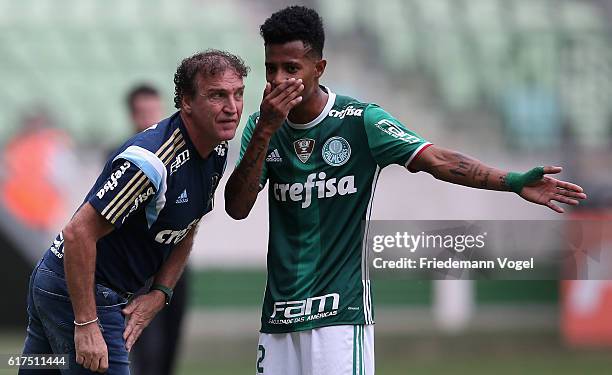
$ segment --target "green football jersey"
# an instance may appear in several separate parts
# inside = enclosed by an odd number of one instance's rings
[[[429,143],[404,127],[401,123],[375,104],[363,103],[349,97],[336,95],[324,86],[329,95],[328,102],[321,114],[309,124],[296,124],[286,121],[272,137],[267,151],[261,179],[261,188],[269,179],[269,241],[267,259],[267,281],[261,319],[261,333],[280,333],[306,330],[323,326],[346,324],[373,324],[373,307],[362,223],[368,223],[376,182],[381,168],[393,163],[407,166]],[[241,159],[247,147],[259,117],[259,112],[250,116],[242,136]]]

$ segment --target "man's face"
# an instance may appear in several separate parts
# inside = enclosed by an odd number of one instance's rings
[[[163,118],[163,111],[160,97],[153,95],[145,94],[147,95],[139,95],[134,98],[132,105],[132,109],[131,116],[136,132],[143,131]]]
[[[308,100],[318,87],[318,79],[322,74],[325,67],[325,61],[314,57],[310,47],[304,45],[303,41],[293,41],[282,44],[270,44],[265,46],[265,56],[266,80],[271,83],[273,89],[282,82],[290,78],[301,79],[304,85],[304,89],[302,93],[302,104]]]
[[[231,67],[213,76],[206,76],[201,74],[197,75],[197,89],[194,97],[188,100],[188,106],[187,115],[191,117],[197,132],[216,143],[232,139],[235,135],[242,114],[244,87],[243,80]]]

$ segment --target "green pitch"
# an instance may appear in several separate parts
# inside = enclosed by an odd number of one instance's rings
[[[576,350],[567,348],[562,345],[557,334],[553,332],[521,332],[493,333],[489,332],[451,337],[426,334],[411,336],[383,337],[377,335],[375,344],[377,353],[376,364],[377,375],[443,375],[447,374],[460,375],[543,375],[594,375],[609,374],[612,367],[612,358],[609,354],[609,350]],[[252,343],[243,343],[233,342],[223,343],[206,341],[185,350],[179,373],[183,375],[192,375],[204,373],[208,375],[254,374],[254,357],[251,352]],[[209,347],[213,354],[209,355],[209,359],[202,359],[202,349]],[[227,350],[230,354],[219,355],[222,349]],[[195,348],[200,351],[198,357]]]
[[[451,337],[426,334],[411,336],[383,337],[378,335],[375,342],[377,354],[376,363],[377,375],[443,375],[447,374],[460,375],[539,375],[543,374],[558,375],[594,375],[609,374],[612,367],[612,357],[607,350],[572,350],[561,345],[558,335],[553,332],[512,332],[508,333],[481,333]],[[191,342],[184,342],[177,375],[194,375],[198,374],[219,375],[254,374],[254,356],[251,349],[255,346],[256,337],[251,340],[222,340],[203,337]],[[24,336],[19,331],[0,332],[0,353],[6,354],[20,353]],[[13,370],[0,369],[0,375],[17,373]]]

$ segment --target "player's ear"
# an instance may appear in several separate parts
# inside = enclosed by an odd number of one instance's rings
[[[184,110],[186,114],[191,114],[192,110],[191,104],[192,100],[192,98],[188,95],[183,95],[181,99],[181,106],[182,110]]]
[[[315,64],[315,75],[317,79],[321,78],[325,70],[326,66],[327,63],[325,59],[319,59]]]

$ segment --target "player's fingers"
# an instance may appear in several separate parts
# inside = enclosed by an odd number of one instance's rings
[[[560,173],[563,169],[562,167],[552,166],[545,166],[544,169],[544,173],[547,174],[555,174]]]
[[[578,186],[578,185],[563,181],[557,181],[557,187],[560,187],[567,190],[575,191],[581,193],[584,191],[582,187]]]
[[[290,110],[298,104],[303,100],[303,98],[302,96],[298,96],[298,97],[294,99],[288,103],[287,108]]]
[[[290,102],[301,94],[304,88],[304,85],[302,84],[295,90],[291,92],[291,93],[281,100],[280,105],[282,107],[286,108]]]
[[[559,202],[571,205],[578,205],[579,203],[579,201],[574,199],[569,198],[560,194],[555,194],[553,197],[553,199]]]
[[[80,354],[77,353],[76,358],[76,363],[80,365],[82,365],[84,362],[84,356]]]
[[[546,203],[546,206],[555,211],[559,213],[564,213],[564,209],[558,206],[551,201],[550,201]]]
[[[267,95],[268,100],[272,100],[277,97],[281,95],[286,90],[295,84],[296,80],[295,78],[291,78],[282,82],[275,87],[270,89],[272,90],[271,91],[268,96]]]
[[[302,84],[302,80],[300,79],[297,80],[292,78],[282,83],[273,90],[269,97],[269,100],[277,104],[281,102],[288,96],[295,91],[299,89]]]
[[[267,98],[265,97],[268,96],[272,90],[271,88],[271,84],[270,82],[266,82],[266,83],[263,94],[263,98]]]
[[[561,189],[557,189],[557,193],[568,197],[579,199],[586,199],[587,197],[588,196],[584,193],[581,193],[569,190]]]

